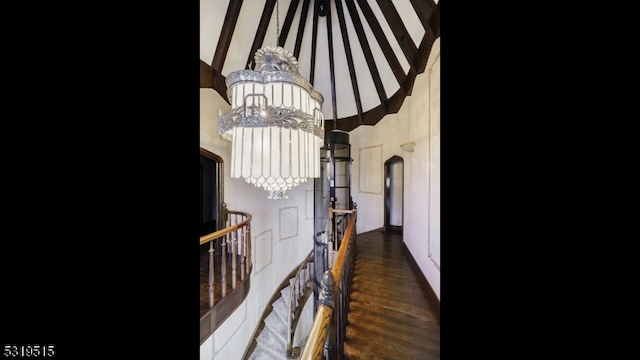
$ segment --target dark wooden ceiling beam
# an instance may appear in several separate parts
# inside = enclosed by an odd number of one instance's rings
[[[201,59],[200,60],[200,88],[212,88],[213,80],[213,76],[211,68],[211,66],[209,65]]]
[[[264,40],[266,36],[266,31],[268,27],[277,0],[266,0],[265,4],[256,33],[254,39],[252,46],[249,53],[245,68],[250,69],[255,69],[254,58],[255,54],[258,49],[264,44]]]
[[[414,10],[421,22],[423,27],[426,29],[433,28],[435,24],[431,24],[436,7],[437,6],[434,0],[410,0]]]
[[[353,0],[344,0],[348,9],[359,41],[366,61],[381,103],[385,104],[387,98],[385,90],[383,85],[372,53],[361,21]]]
[[[279,38],[278,43],[279,46],[283,47],[286,42],[287,37],[291,27],[295,13],[299,4],[299,0],[292,0],[289,6],[282,28]]]
[[[212,88],[219,93],[222,98],[228,103],[230,103],[229,99],[227,95],[227,90],[226,81],[225,83],[226,78],[220,73],[216,70],[212,68],[212,82],[213,80]]]
[[[391,0],[377,0],[378,5],[386,20],[389,26],[397,40],[405,56],[413,68],[417,67],[416,60],[417,48],[406,28],[403,19],[401,18]]]
[[[238,16],[243,2],[242,0],[238,0],[234,1],[230,1],[228,6],[223,25],[212,63],[212,68],[217,71],[221,72],[224,64],[233,33],[236,25]]]
[[[317,42],[318,22],[318,10],[316,0],[314,0],[313,20],[312,33],[311,57],[310,62],[310,72],[309,81],[313,87],[314,84],[315,65],[316,55]]]
[[[200,59],[200,88],[211,88],[218,92],[223,99],[229,103],[226,91],[225,77],[223,76],[204,61]]]
[[[374,125],[389,113],[397,112],[414,85],[416,74],[424,71],[433,42],[440,36],[439,5],[432,0],[410,0],[417,15],[426,31],[411,63],[412,67],[401,82],[400,90],[388,99],[362,25],[362,21],[353,0],[336,0],[336,9],[358,114],[337,120],[337,111],[335,61],[335,52],[331,28],[331,14],[328,14],[327,25],[329,40],[329,55],[334,119],[325,121],[325,129],[335,129],[350,131],[362,125]],[[200,88],[214,88],[228,103],[226,91],[225,77],[221,74],[243,1],[235,0],[229,2],[215,54],[210,65],[200,60]],[[363,113],[353,56],[342,1],[347,5],[358,39],[353,41],[359,41],[380,100],[381,104]],[[410,53],[415,46],[399,18],[391,0],[376,0],[395,36],[405,37],[405,44],[398,37],[398,41],[406,56],[408,48]],[[396,53],[386,51],[390,48],[388,40],[383,34],[379,22],[366,2],[357,0],[361,10],[375,37],[382,40],[379,44],[398,80],[398,66]],[[261,35],[256,35],[248,63],[252,62],[254,53],[264,42],[265,34],[277,3],[273,0],[266,0],[258,31]],[[298,59],[304,36],[305,25],[311,0],[304,0],[298,26],[295,44],[294,56]],[[289,34],[300,0],[291,0],[277,45],[283,46]],[[318,17],[316,1],[314,0],[314,21],[311,53],[311,84],[315,73]]]
[[[410,95],[412,91],[416,76],[416,71],[412,68],[411,68],[405,79],[404,83],[401,84],[400,88],[387,102],[387,111],[389,114],[396,113],[399,111],[406,97]]]
[[[335,120],[325,120],[325,130],[329,131],[335,128],[335,129],[348,132],[351,131],[360,126],[372,126],[379,122],[387,113],[384,105],[381,104],[372,109],[367,111],[362,114],[363,122],[364,123],[360,123],[357,115],[347,117],[338,119],[337,123]]]
[[[364,114],[363,119],[363,125],[374,125],[378,123],[382,118],[388,114],[388,111],[386,107],[386,103],[383,103],[369,110]]]
[[[428,22],[433,25],[432,26],[434,33],[436,37],[440,37],[440,4],[439,2],[436,6],[434,15],[430,21]]]
[[[366,1],[357,1],[363,14],[368,23],[371,30],[385,56],[396,79],[399,84],[403,83],[406,76],[399,61],[375,15]]]
[[[440,8],[439,4],[435,6],[435,10],[432,14],[430,20],[428,20],[428,24],[433,24],[433,27],[429,26],[427,28],[420,45],[420,49],[418,55],[418,66],[416,69],[417,73],[420,74],[424,72],[429,58],[432,46],[435,41],[440,35]]]
[[[335,80],[334,52],[333,41],[333,35],[331,23],[331,2],[327,2],[327,14],[325,15],[327,28],[328,51],[329,57],[330,78],[331,86],[332,107],[333,113],[333,119],[337,119],[336,89]]]
[[[295,44],[293,56],[297,59],[299,59],[299,57],[302,41],[304,34],[305,26],[309,7],[310,3],[310,0],[304,0],[302,10],[300,16],[299,24]]]
[[[431,48],[437,37],[433,32],[434,31],[429,30],[424,34],[423,39],[420,46],[420,50],[417,57],[418,61],[418,68],[417,66],[416,71],[419,75],[425,71],[428,60],[430,54]]]
[[[339,24],[341,31],[343,44],[346,57],[355,101],[357,110],[357,116],[359,124],[362,124],[362,106],[355,68],[351,48],[348,32],[341,0],[336,0],[336,12],[338,16]],[[334,117],[335,120],[338,117]]]

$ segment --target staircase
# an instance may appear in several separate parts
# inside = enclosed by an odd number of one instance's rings
[[[287,303],[284,299],[288,301],[291,290],[291,285],[281,290],[281,295],[272,305],[272,310],[264,320],[263,318],[264,326],[256,339],[257,345],[248,360],[271,360],[278,359],[287,360],[287,342],[288,332],[287,328],[288,316],[288,307]]]
[[[287,356],[289,331],[289,302],[293,301],[291,312],[292,316],[291,323],[292,334],[296,328],[308,299],[313,293],[312,277],[313,271],[313,263],[311,255],[281,284],[280,289],[272,298],[263,315],[262,321],[257,328],[252,341],[243,359],[248,360],[286,360],[297,359],[306,342],[306,336],[296,344],[292,344],[292,350],[291,358]],[[308,320],[309,325],[313,322],[313,313]],[[309,327],[304,335],[308,335]]]

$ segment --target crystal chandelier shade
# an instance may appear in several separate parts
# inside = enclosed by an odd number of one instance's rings
[[[287,191],[311,178],[320,177],[320,149],[323,144],[324,132],[324,119],[322,111],[323,96],[313,88],[309,82],[298,73],[297,60],[286,50],[278,46],[260,48],[255,55],[256,71],[247,69],[230,73],[226,79],[227,95],[232,109],[223,115],[218,109],[219,134],[224,139],[232,141],[231,168],[231,178],[244,178],[246,182],[262,188],[268,192],[268,199],[287,198]]]

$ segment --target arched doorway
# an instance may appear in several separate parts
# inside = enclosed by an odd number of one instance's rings
[[[384,189],[384,230],[387,232],[397,232],[402,233],[403,215],[403,195],[404,163],[401,157],[395,155],[384,162],[384,178],[385,182]]]

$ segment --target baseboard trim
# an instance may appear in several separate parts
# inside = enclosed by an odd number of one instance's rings
[[[419,278],[427,288],[429,293],[437,308],[438,316],[438,320],[440,317],[440,300],[433,289],[433,288],[429,282],[426,278],[415,260],[415,259],[407,247],[405,242],[403,240],[402,247],[403,250],[410,260],[414,266],[414,269],[417,269],[417,274]]]

